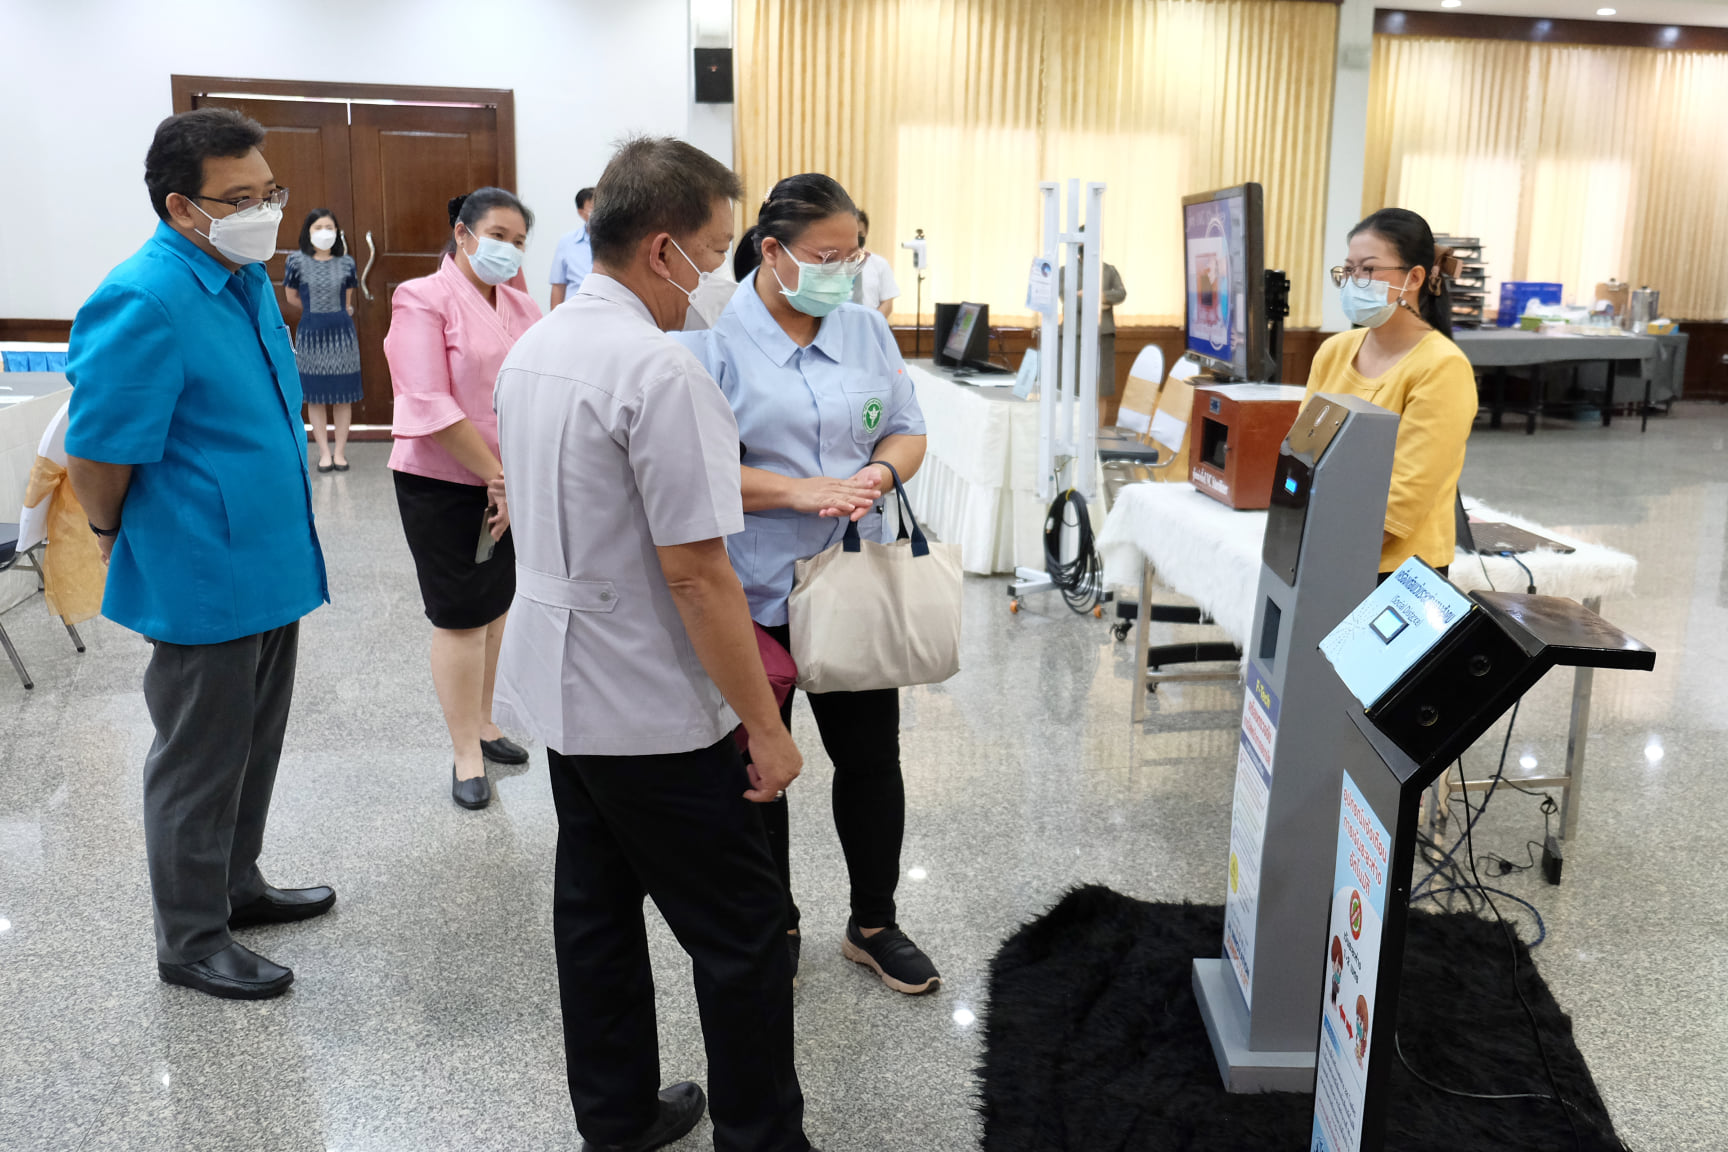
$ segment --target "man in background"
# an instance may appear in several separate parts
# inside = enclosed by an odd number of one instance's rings
[[[1114,307],[1126,299],[1125,286],[1116,268],[1108,262],[1101,262],[1101,284],[1102,292],[1099,337],[1097,389],[1100,428],[1115,426],[1121,403],[1116,390]],[[1078,262],[1080,282],[1077,292],[1077,304],[1084,309],[1084,258]],[[1058,270],[1057,294],[1059,300],[1065,301],[1065,267]]]
[[[854,283],[853,302],[878,310],[886,317],[891,316],[894,302],[900,294],[890,261],[879,253],[871,252]],[[868,214],[861,210],[858,214],[860,225],[858,246],[867,249],[869,226]]]
[[[230,929],[311,918],[329,910],[336,896],[330,887],[284,890],[269,887],[257,866],[294,687],[299,619],[329,600],[324,564],[314,526],[295,355],[263,263],[274,253],[286,195],[260,152],[264,129],[232,109],[206,108],[171,117],[159,124],[145,162],[145,183],[160,225],[145,246],[113,271],[76,315],[66,372],[73,386],[66,442],[70,478],[109,566],[103,613],[153,642],[142,690],[156,733],[143,773],[143,816],[161,980],[228,999],[263,999],[285,992],[294,973],[233,941]]]
[[[588,230],[588,221],[591,215],[595,192],[594,187],[585,187],[576,194],[575,203],[583,227],[563,235],[559,240],[551,267],[550,280],[551,287],[550,304],[555,309],[578,290],[585,277],[592,271],[593,257]]]
[[[721,390],[693,355],[663,333],[683,329],[702,273],[718,270],[732,245],[737,176],[717,161],[681,140],[641,137],[622,146],[601,177],[592,222],[594,269],[573,297],[521,337],[499,373],[494,399],[519,564],[497,677],[495,719],[545,742],[559,827],[553,917],[570,1096],[587,1152],[647,1152],[682,1139],[703,1115],[703,1090],[688,1080],[661,1090],[654,989],[642,907],[649,896],[690,958],[705,1042],[716,1152],[807,1152],[801,1093],[793,1063],[792,965],[786,942],[787,901],[759,806],[781,798],[802,766],[762,666],[745,596],[727,554],[725,538],[744,529],[736,420]],[[741,719],[748,736],[748,767],[733,734]]]

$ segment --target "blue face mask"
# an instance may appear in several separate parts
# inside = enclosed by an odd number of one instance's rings
[[[775,271],[775,278],[780,284],[781,291],[793,308],[811,317],[822,318],[832,312],[841,304],[851,299],[856,272],[832,271],[828,265],[806,264],[787,252],[800,271],[796,290],[788,290]]]
[[[470,265],[479,279],[490,285],[502,284],[515,276],[519,270],[525,254],[512,244],[471,233],[477,243],[476,251],[470,252],[464,251]]]
[[[1359,286],[1348,276],[1340,287],[1341,306],[1347,318],[1354,324],[1374,329],[1385,323],[1396,311],[1403,288],[1395,295],[1385,281],[1371,280],[1366,287]],[[1406,286],[1410,276],[1406,273]]]

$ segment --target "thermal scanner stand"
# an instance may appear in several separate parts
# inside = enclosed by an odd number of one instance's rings
[[[1246,653],[1245,695],[1230,836],[1224,937],[1219,957],[1193,960],[1192,982],[1225,1087],[1231,1092],[1308,1091],[1313,1084],[1316,998],[1312,964],[1299,958],[1317,956],[1331,891],[1331,864],[1340,773],[1347,768],[1362,773],[1372,761],[1346,717],[1348,693],[1327,670],[1317,644],[1375,587],[1399,418],[1355,396],[1318,394],[1304,407],[1279,451],[1266,530],[1254,623]]]
[[[1310,949],[1280,958],[1309,985],[1310,1038],[1318,1021],[1312,1152],[1378,1152],[1385,1147],[1386,1087],[1396,1054],[1397,1009],[1422,792],[1554,666],[1652,670],[1656,653],[1574,601],[1558,597],[1492,592],[1464,594],[1421,560],[1412,558],[1362,602],[1321,644],[1328,666],[1315,674],[1343,692],[1351,742],[1324,826],[1332,843],[1324,870],[1330,895]]]
[[[1062,307],[1069,322],[1059,327],[1054,299],[1043,311],[1040,336],[1039,433],[1037,464],[1037,494],[1047,504],[1059,492],[1074,488],[1090,505],[1100,491],[1097,449],[1099,331],[1101,318],[1103,211],[1104,182],[1085,184],[1085,229],[1081,230],[1081,181],[1067,180],[1066,229],[1061,228],[1062,188],[1056,181],[1039,183],[1043,214],[1043,257],[1053,268],[1066,261]],[[1025,595],[1055,590],[1056,584],[1050,572],[1019,566],[1007,592],[1014,608]],[[1072,526],[1062,533],[1062,557],[1073,558],[1079,549],[1079,531]]]

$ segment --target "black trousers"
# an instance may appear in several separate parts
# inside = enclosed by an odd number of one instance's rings
[[[802,1097],[793,1064],[792,970],[785,942],[785,891],[767,842],[759,806],[742,798],[750,783],[731,737],[703,750],[657,756],[567,756],[549,750],[552,789],[559,820],[554,902],[554,927],[570,1094],[581,1135],[592,1144],[619,1144],[639,1137],[655,1118],[660,1075],[654,992],[641,902],[651,897],[691,960],[709,1067],[708,1092],[716,1152],[807,1152]]]
[[[836,828],[849,869],[851,912],[862,928],[886,927],[895,923],[897,890],[905,822],[905,790],[900,761],[898,689],[807,694],[825,750],[834,766],[831,800]],[[763,818],[786,891],[788,928],[797,928],[801,917],[790,892],[789,799],[768,805]],[[790,647],[789,626],[765,628],[781,645]],[[781,710],[789,727],[795,689]]]

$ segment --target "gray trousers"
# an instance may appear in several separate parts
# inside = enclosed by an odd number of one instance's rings
[[[291,702],[296,666],[298,627],[298,621],[271,631],[218,644],[185,646],[156,641],[142,688],[156,734],[143,771],[143,812],[159,961],[174,964],[194,963],[226,948],[231,941],[227,926],[230,909],[262,896],[266,885],[257,865]]]

